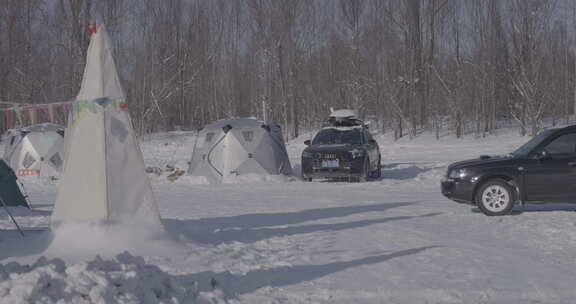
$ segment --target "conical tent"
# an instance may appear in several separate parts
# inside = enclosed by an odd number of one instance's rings
[[[57,176],[62,169],[63,163],[64,137],[64,127],[56,124],[39,124],[33,126],[17,129],[8,130],[4,136],[6,144],[3,158],[18,176],[38,175],[51,176]]]
[[[280,126],[266,123],[250,118],[240,118],[219,121],[206,126],[200,131],[197,137],[188,172],[191,176],[205,176],[210,182],[220,182],[226,177],[252,173],[257,174],[278,175],[282,174],[287,175],[291,174],[291,168]]]
[[[110,47],[107,34],[102,25],[91,37],[81,89],[71,109],[65,141],[65,154],[64,169],[59,186],[58,193],[52,218],[53,224],[64,221],[119,222],[138,220],[160,225],[160,218],[148,178],[146,174],[142,155],[134,133]]]

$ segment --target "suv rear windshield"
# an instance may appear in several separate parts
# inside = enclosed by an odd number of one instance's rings
[[[326,129],[320,131],[315,137],[312,142],[313,145],[321,145],[342,144],[346,144],[353,145],[362,144],[362,134],[361,130],[357,129],[346,130],[330,129]]]

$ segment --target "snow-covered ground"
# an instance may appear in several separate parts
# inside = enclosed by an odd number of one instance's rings
[[[513,216],[487,217],[471,207],[451,202],[439,193],[439,182],[448,163],[485,154],[504,154],[528,140],[508,131],[500,135],[477,139],[445,137],[438,141],[431,134],[394,142],[390,136],[377,136],[381,148],[384,167],[382,179],[365,183],[303,182],[298,179],[247,177],[221,185],[210,185],[201,180],[183,176],[175,182],[168,181],[165,175],[150,175],[167,234],[150,237],[143,231],[102,231],[95,227],[72,227],[64,233],[51,234],[47,229],[56,191],[55,185],[32,179],[24,181],[34,207],[33,211],[11,208],[27,237],[21,238],[5,214],[0,211],[0,303],[38,302],[51,303],[60,300],[65,302],[180,303],[220,301],[231,303],[573,303],[576,296],[576,205],[539,205],[516,208]],[[193,133],[176,132],[149,136],[143,139],[142,148],[147,165],[161,167],[169,165],[185,169],[194,143]],[[304,146],[304,136],[287,145],[295,171],[300,172],[299,156]]]

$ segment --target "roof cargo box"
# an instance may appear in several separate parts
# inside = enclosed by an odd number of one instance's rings
[[[328,118],[327,125],[334,126],[360,126],[364,125],[363,121],[359,117],[358,113],[356,111],[348,109],[337,110],[332,112]]]

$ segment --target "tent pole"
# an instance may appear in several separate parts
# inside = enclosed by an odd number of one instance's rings
[[[22,189],[23,195],[28,206],[27,206],[31,211],[32,209],[32,205],[29,200],[29,196],[25,188],[23,183],[18,180],[18,182],[20,185]]]
[[[19,231],[23,238],[24,236],[24,234],[20,227],[8,209],[7,206],[2,197],[0,197],[0,202],[3,206],[7,214],[8,214],[12,221],[15,225]]]

